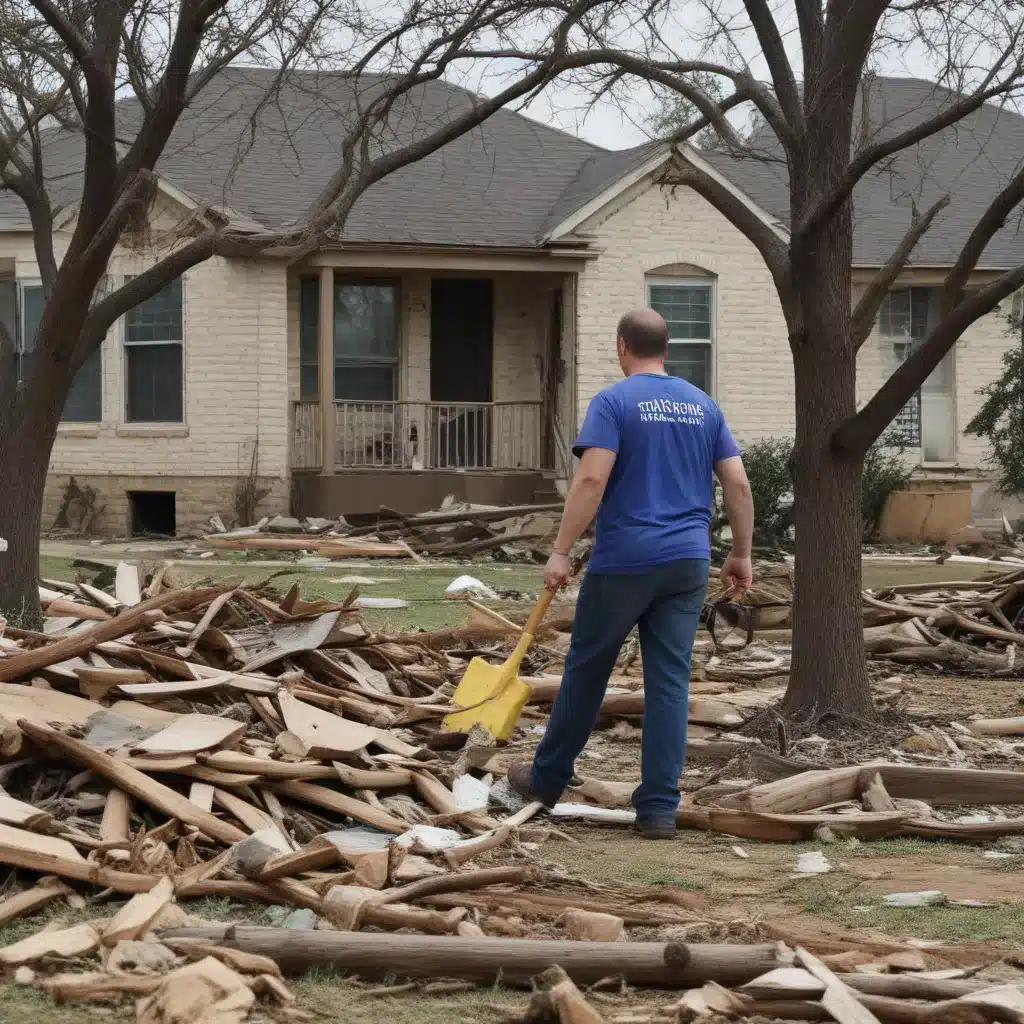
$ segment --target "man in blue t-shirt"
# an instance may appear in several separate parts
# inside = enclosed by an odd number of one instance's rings
[[[595,395],[573,450],[581,460],[567,497],[561,525],[544,577],[548,587],[563,587],[570,576],[569,550],[596,516],[596,541],[577,604],[569,653],[548,726],[532,765],[513,765],[508,780],[520,795],[553,805],[573,776],[574,764],[596,724],[607,685],[622,645],[634,626],[639,626],[645,689],[640,785],[633,794],[638,830],[647,838],[672,838],[679,799],[678,780],[684,763],[691,653],[709,575],[713,475],[718,475],[733,536],[732,551],[720,571],[724,586],[738,596],[751,586],[752,498],[740,453],[717,404],[697,387],[665,372],[669,329],[655,310],[642,309],[623,316],[617,327],[617,353],[625,379]]]

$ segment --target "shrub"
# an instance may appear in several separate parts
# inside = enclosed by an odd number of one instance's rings
[[[906,445],[897,435],[884,435],[870,447],[865,457],[861,476],[860,499],[864,539],[871,539],[876,536],[887,498],[892,492],[901,488],[910,477],[911,469],[904,456]]]
[[[1007,350],[1002,357],[1003,371],[999,378],[979,390],[978,394],[985,399],[977,414],[966,427],[966,433],[986,438],[991,448],[986,460],[996,470],[998,490],[1007,495],[1024,495],[1024,459],[1020,456],[1024,449],[1024,331],[1019,316],[1011,314],[1008,320],[1008,333],[1017,337],[1021,342]]]
[[[755,542],[762,545],[776,546],[787,540],[794,520],[793,491],[790,463],[794,442],[788,438],[767,438],[749,445],[743,452],[743,459],[751,487],[755,512]],[[885,435],[870,448],[865,458],[861,480],[860,501],[865,540],[876,535],[886,500],[891,492],[903,486],[909,477],[910,469],[904,458],[905,445],[897,436]]]
[[[750,482],[755,512],[754,540],[761,545],[777,545],[788,538],[788,532],[793,523],[793,496],[792,479],[789,464],[793,449],[793,441],[787,438],[766,438],[749,445],[742,453],[745,468]]]

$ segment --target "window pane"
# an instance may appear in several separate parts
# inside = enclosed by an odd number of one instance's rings
[[[127,342],[146,342],[183,341],[182,280],[179,276],[160,291],[127,313],[125,320],[125,336]]]
[[[689,344],[672,342],[669,346],[666,362],[666,371],[671,375],[685,379],[706,393],[710,393],[710,366],[711,346],[707,344]]]
[[[381,359],[396,359],[398,352],[397,311],[397,290],[395,286],[383,284],[357,284],[340,282],[335,284],[334,311],[334,351],[336,364],[346,359],[374,358]]]
[[[132,422],[162,422],[183,423],[182,367],[183,349],[179,344],[130,346],[125,348],[127,381],[127,421]]]
[[[319,307],[319,278],[302,278],[300,282],[300,308],[299,331],[300,355],[300,398],[315,398],[318,393],[318,339]]]
[[[890,291],[885,297],[879,311],[879,330],[881,335],[887,337],[910,337],[919,340],[927,336],[929,306],[931,289],[926,288],[907,288]]]
[[[300,397],[303,399],[316,399],[319,392],[319,381],[318,366],[300,366]]]
[[[75,375],[62,416],[62,421],[95,423],[101,421],[102,393],[102,359],[100,349],[95,349]]]
[[[375,401],[392,401],[395,397],[395,366],[368,366],[344,365],[335,367],[334,382],[334,391],[336,400]]]
[[[711,339],[711,288],[707,286],[653,285],[649,287],[649,305],[666,319],[670,339]]]
[[[38,285],[23,286],[22,291],[21,325],[22,351],[30,352],[35,350],[36,336],[43,313],[44,303],[44,294],[42,286]]]

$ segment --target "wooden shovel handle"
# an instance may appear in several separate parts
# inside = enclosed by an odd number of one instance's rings
[[[531,635],[535,634],[551,602],[555,595],[555,591],[545,587],[539,597],[524,626],[524,633]]]

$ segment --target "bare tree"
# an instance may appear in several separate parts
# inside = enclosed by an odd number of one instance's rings
[[[30,221],[45,303],[29,361],[19,364],[15,339],[0,330],[0,534],[10,545],[0,564],[0,609],[38,615],[37,574],[42,497],[50,453],[73,378],[116,320],[190,268],[212,256],[300,258],[340,232],[354,203],[373,183],[435,151],[547,81],[587,0],[550,9],[530,0],[405,0],[393,5],[345,0],[0,0],[0,189],[19,198]],[[162,156],[178,123],[230,65],[240,62],[278,68],[278,86],[295,70],[320,69],[349,78],[353,95],[343,136],[337,139],[337,169],[301,219],[287,231],[271,233],[237,228],[217,209],[199,210],[154,264],[110,293],[103,293],[108,262],[125,233],[144,220],[154,197]],[[512,33],[519,28],[539,43],[531,57],[507,60],[502,89],[491,98],[474,100],[402,136],[390,129],[392,114],[431,82],[450,74],[484,47],[499,61],[523,48]],[[53,171],[50,155],[72,144],[80,155],[73,183]],[[72,218],[66,248],[54,227]],[[240,147],[258,125],[240,125]],[[274,104],[272,87],[263,104]]]
[[[683,151],[667,181],[694,189],[756,247],[771,274],[786,322],[795,378],[795,446],[791,465],[795,490],[796,553],[792,674],[783,710],[805,721],[829,713],[866,718],[873,712],[862,640],[861,531],[857,494],[864,455],[968,327],[1024,283],[1024,263],[964,293],[986,247],[1024,199],[1024,169],[1012,176],[967,230],[941,285],[940,316],[926,338],[859,410],[857,405],[856,360],[888,292],[913,257],[914,249],[950,201],[947,195],[911,215],[902,241],[853,305],[854,191],[867,175],[884,174],[890,161],[974,116],[985,104],[1012,103],[1024,84],[1021,6],[989,0],[802,0],[771,5],[765,0],[703,0],[704,19],[698,33],[683,27],[695,7],[670,0],[615,5],[602,22],[592,11],[585,27],[588,40],[564,61],[566,74],[598,95],[642,83],[675,93],[694,116],[666,138],[677,144],[711,129],[731,151],[770,160],[788,170],[788,230],[781,231],[727,185],[686,160]],[[935,77],[951,89],[946,102],[916,117],[888,121],[874,100],[870,70],[881,52],[911,49],[928,55]],[[756,153],[739,127],[744,108],[761,120]],[[742,55],[754,52],[767,66],[771,81],[760,81]],[[722,88],[708,89],[708,76]]]

